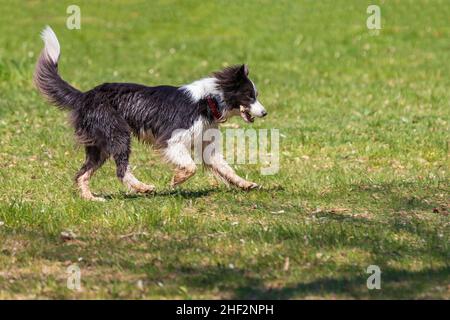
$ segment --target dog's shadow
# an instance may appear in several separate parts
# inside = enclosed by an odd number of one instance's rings
[[[260,187],[260,188],[254,190],[244,191],[238,189],[232,188],[227,188],[225,189],[217,187],[215,189],[214,187],[197,190],[176,189],[170,190],[163,190],[159,192],[158,191],[150,193],[132,193],[122,192],[114,194],[97,194],[95,195],[101,197],[107,200],[136,200],[148,198],[163,197],[180,197],[186,199],[192,199],[201,198],[218,192],[223,193],[246,192],[269,191],[279,191],[285,189],[279,186],[264,188]]]
[[[209,189],[195,190],[186,190],[180,189],[160,191],[161,192],[143,193],[130,193],[122,192],[115,194],[99,194],[97,195],[107,200],[135,200],[147,198],[164,197],[172,197],[176,196],[181,197],[185,199],[191,199],[200,198],[206,196],[210,194],[218,191],[218,189],[208,188]]]

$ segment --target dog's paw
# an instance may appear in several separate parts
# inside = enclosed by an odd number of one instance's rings
[[[245,190],[250,190],[255,189],[259,187],[259,185],[255,183],[247,181],[246,181],[242,183],[238,186],[242,189]]]
[[[154,185],[150,185],[142,183],[138,183],[140,184],[133,185],[131,189],[135,192],[138,193],[150,193],[154,192],[156,188]]]

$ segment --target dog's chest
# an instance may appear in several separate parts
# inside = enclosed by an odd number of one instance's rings
[[[207,136],[211,135],[211,130],[217,130],[218,128],[216,124],[212,124],[208,121],[201,117],[195,121],[191,127],[186,130],[181,130],[179,134],[173,135],[174,140],[177,140],[183,144],[187,146],[197,143],[202,143]]]
[[[205,133],[209,130],[213,130],[218,128],[216,124],[212,124],[201,117],[199,120],[195,121],[191,128],[187,129],[191,134],[191,135],[196,141],[201,140],[204,138]]]

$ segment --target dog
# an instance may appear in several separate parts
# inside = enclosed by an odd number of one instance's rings
[[[34,82],[39,91],[49,102],[70,113],[70,119],[75,131],[76,140],[85,147],[86,160],[74,178],[83,198],[89,200],[104,201],[104,198],[93,195],[89,187],[89,181],[93,174],[110,158],[115,160],[117,177],[132,192],[147,193],[155,191],[155,185],[142,183],[133,175],[129,162],[131,147],[131,136],[135,136],[141,141],[150,143],[176,168],[170,185],[174,187],[184,182],[195,174],[197,167],[191,155],[191,144],[181,129],[192,134],[200,134],[211,128],[217,128],[218,124],[236,115],[240,115],[247,122],[253,122],[255,117],[263,117],[268,114],[257,98],[258,92],[254,84],[249,78],[249,70],[247,65],[230,66],[210,76],[180,87],[167,85],[151,86],[128,83],[105,83],[85,92],[81,92],[62,79],[58,72],[58,62],[60,54],[59,41],[51,28],[48,26],[40,33],[45,45],[38,59],[34,75]],[[204,163],[220,180],[245,190],[256,188],[257,184],[246,180],[237,175],[219,152],[215,152]]]

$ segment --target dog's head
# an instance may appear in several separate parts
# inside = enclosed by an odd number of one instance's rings
[[[258,92],[254,84],[248,77],[249,73],[248,65],[244,65],[238,66],[234,66],[228,67],[221,71],[214,73],[214,76],[217,80],[217,84],[220,90],[223,94],[223,98],[225,103],[225,107],[223,113],[226,118],[240,114],[243,119],[247,122],[253,122],[255,117],[263,117],[268,114],[262,104],[257,100]]]

